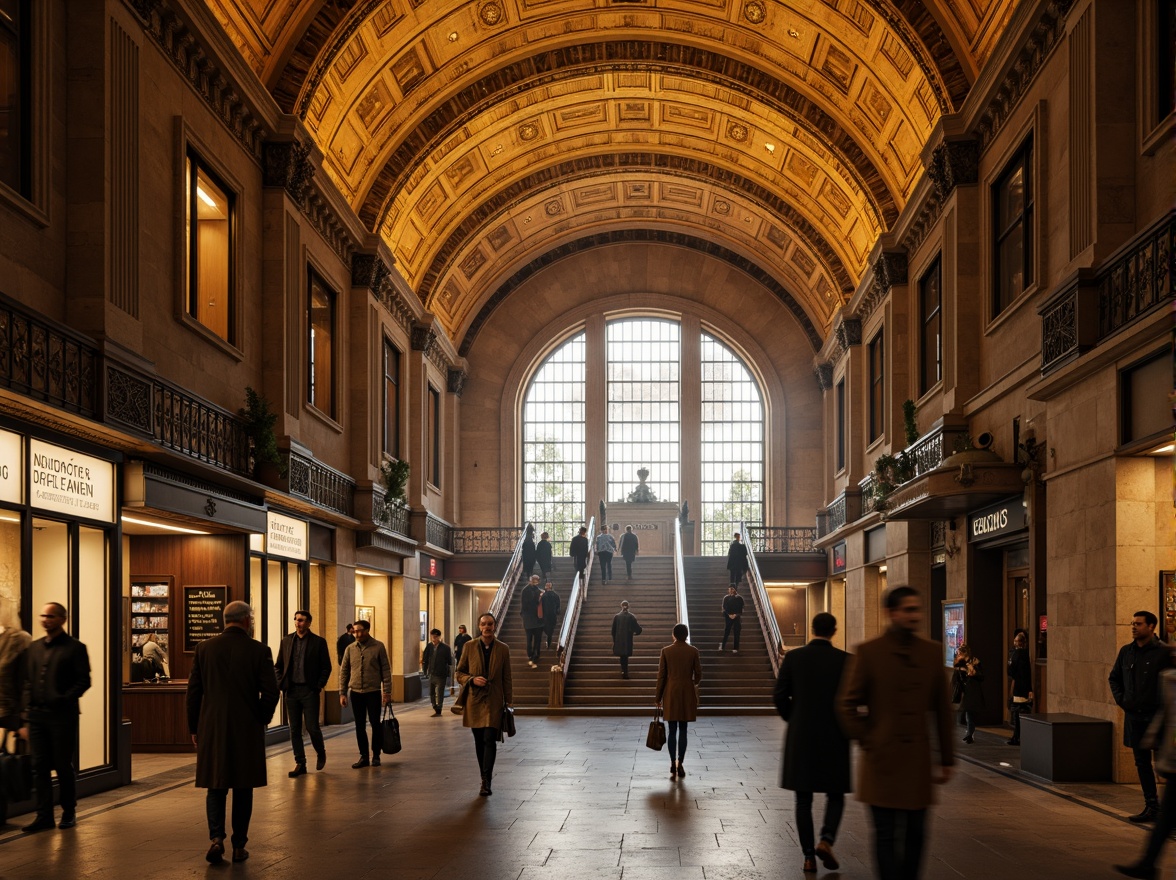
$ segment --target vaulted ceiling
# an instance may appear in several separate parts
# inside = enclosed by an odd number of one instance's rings
[[[811,329],[822,335],[865,271],[867,256],[878,236],[892,226],[922,173],[920,151],[940,115],[958,110],[1016,5],[1016,0],[480,0],[473,2],[385,0],[205,0],[284,111],[300,116],[325,156],[324,169],[371,231],[378,231],[394,252],[400,272],[458,344],[520,274],[556,252],[620,238],[655,239],[708,249],[769,278]]]

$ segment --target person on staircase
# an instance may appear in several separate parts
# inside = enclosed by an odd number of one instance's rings
[[[540,602],[543,613],[543,629],[546,639],[546,646],[549,650],[552,646],[552,640],[558,620],[561,604],[561,599],[559,595],[554,589],[551,581],[546,581]]]
[[[633,637],[641,634],[642,629],[635,616],[630,613],[628,601],[622,601],[620,612],[614,616],[611,630],[613,642],[613,652],[619,659],[623,679],[629,679],[628,660],[633,653]]]
[[[748,551],[746,545],[742,543],[740,533],[736,532],[728,550],[727,567],[730,579],[729,583],[734,586],[741,582],[749,570]]]
[[[602,584],[607,584],[612,578],[612,560],[617,548],[616,540],[605,527],[596,538],[596,555],[600,562]]]
[[[738,595],[737,586],[733,584],[728,587],[728,591],[722,602],[722,608],[724,619],[724,632],[719,651],[725,650],[728,638],[733,636],[733,653],[739,654],[741,627],[741,618],[744,608],[744,598]]]
[[[664,719],[669,725],[667,742],[671,763],[670,778],[684,777],[683,761],[687,746],[687,726],[689,722],[696,720],[698,707],[698,686],[702,678],[700,652],[687,641],[689,632],[686,624],[678,623],[673,629],[673,643],[661,649],[655,695],[655,703],[658,709],[664,709]]]
[[[580,527],[577,536],[572,538],[569,544],[569,554],[573,562],[574,569],[581,579],[581,583],[585,583],[589,552],[589,545],[587,535],[587,527]]]
[[[634,534],[632,525],[627,525],[625,532],[621,539],[619,547],[621,554],[625,561],[626,565],[627,580],[632,582],[632,567],[639,550],[639,542],[636,534]]]
[[[528,663],[531,668],[536,668],[541,654],[541,639],[543,631],[544,622],[540,615],[540,597],[539,576],[532,575],[523,590],[521,596],[521,613],[522,621],[526,634],[526,651],[528,659]]]
[[[536,561],[539,566],[542,579],[546,582],[550,573],[553,569],[553,564],[552,560],[553,554],[552,546],[550,542],[550,536],[548,532],[542,532],[540,536],[540,540],[536,546],[535,557]]]
[[[534,531],[533,526],[528,525],[523,541],[521,552],[523,572],[529,579],[532,576],[537,559],[537,548],[534,539]]]

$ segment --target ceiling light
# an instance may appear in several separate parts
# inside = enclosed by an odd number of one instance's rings
[[[452,43],[457,41],[459,38],[459,33],[455,31],[448,34],[448,41]]]
[[[1176,452],[1176,443],[1167,443],[1167,444],[1148,451],[1147,455],[1159,456],[1170,455]]]
[[[197,190],[198,197],[207,205],[213,208],[217,208],[217,203],[198,185]]]
[[[15,515],[7,513],[0,513],[0,522],[14,523],[18,523],[21,521],[19,515]]]
[[[359,569],[356,569],[356,575],[367,577],[382,577],[387,575],[377,572]]]
[[[211,532],[153,521],[145,520],[123,515],[121,519],[123,523],[127,523],[186,534],[207,535]]]

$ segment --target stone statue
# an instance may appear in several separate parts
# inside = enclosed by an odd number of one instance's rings
[[[627,503],[656,503],[658,499],[650,487],[646,484],[646,480],[650,472],[646,467],[640,467],[637,472],[639,479],[639,484],[633,491],[629,493],[626,499]]]

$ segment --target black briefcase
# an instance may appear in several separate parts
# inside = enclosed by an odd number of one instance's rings
[[[391,705],[384,705],[381,722],[382,738],[382,752],[389,755],[398,754],[402,749],[402,744],[399,723],[391,709]]]
[[[28,744],[18,737],[14,737],[16,744],[13,752],[7,749],[8,731],[3,731],[5,735],[0,738],[0,788],[8,801],[14,803],[27,801],[32,797],[33,783],[32,757],[28,752]]]

